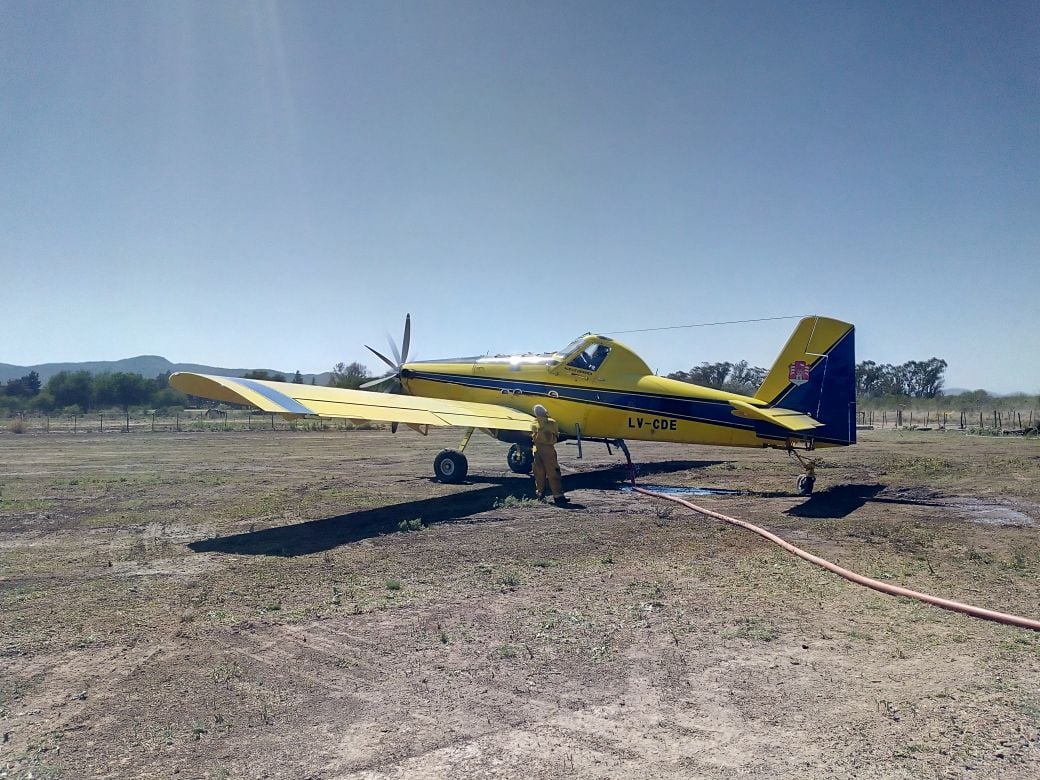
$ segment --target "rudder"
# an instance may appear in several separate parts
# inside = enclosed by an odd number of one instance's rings
[[[824,425],[813,430],[809,437],[819,442],[840,445],[854,444],[856,440],[855,373],[855,329],[852,324],[825,317],[811,316],[801,320],[754,397],[773,406],[799,411],[809,415]]]

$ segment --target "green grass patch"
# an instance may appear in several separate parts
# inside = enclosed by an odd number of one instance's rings
[[[772,624],[760,618],[745,618],[738,621],[737,625],[732,635],[741,638],[747,639],[758,642],[771,642],[779,638],[780,632],[778,628]]]
[[[508,508],[529,508],[532,506],[540,506],[543,504],[539,500],[529,497],[519,497],[510,495],[503,498],[497,499],[492,506],[497,509]]]

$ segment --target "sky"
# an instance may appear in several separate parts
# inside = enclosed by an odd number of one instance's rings
[[[1040,2],[466,2],[4,2],[0,4],[0,283],[6,312],[0,330],[0,362],[24,365],[158,354],[177,362],[321,372],[342,361],[382,368],[362,344],[387,352],[387,333],[399,340],[406,312],[413,318],[411,357],[418,359],[553,350],[587,331],[615,334],[662,374],[724,359],[769,367],[795,325],[795,319],[660,330],[672,326],[824,313],[857,326],[857,359],[896,364],[935,357],[947,359],[946,386],[1002,392],[1040,392]]]

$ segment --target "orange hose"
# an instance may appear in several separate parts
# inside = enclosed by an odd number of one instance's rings
[[[645,495],[673,501],[703,515],[747,529],[771,541],[804,560],[826,569],[854,583],[891,595],[911,598],[946,609],[982,619],[1033,630],[1040,631],[1040,621],[977,607],[882,582],[853,572],[803,550],[760,527],[696,505],[679,497],[655,492],[634,485],[632,489]]]

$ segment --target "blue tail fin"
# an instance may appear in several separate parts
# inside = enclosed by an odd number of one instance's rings
[[[823,425],[799,436],[821,444],[848,445],[856,442],[855,330],[853,325],[829,318],[814,316],[802,319],[754,397],[772,406],[798,411],[809,415]]]

